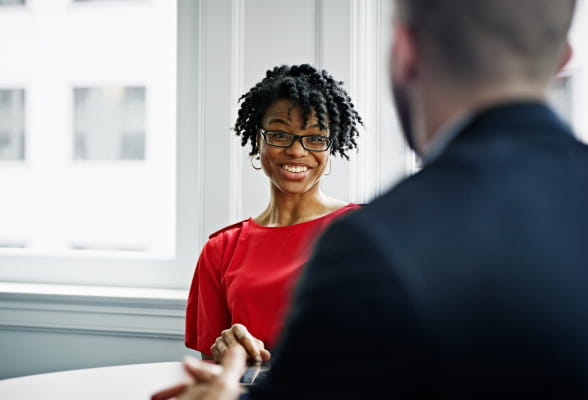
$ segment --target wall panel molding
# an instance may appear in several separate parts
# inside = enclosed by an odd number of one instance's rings
[[[382,194],[383,182],[382,145],[382,135],[391,133],[383,131],[381,120],[384,110],[383,111],[382,97],[384,93],[382,86],[383,80],[384,62],[383,51],[378,51],[383,48],[382,44],[384,31],[384,21],[386,17],[382,0],[376,0],[374,10],[375,28],[374,37],[375,50],[373,55],[374,63],[373,68],[376,81],[374,82],[372,95],[374,100],[374,130],[376,133],[374,141],[374,146],[375,178],[373,190],[373,195],[378,196]]]
[[[150,338],[183,341],[184,329],[185,301],[174,299],[153,299],[121,298],[69,295],[20,293],[0,293],[0,331],[15,331],[61,333],[70,333],[95,336],[97,335]]]
[[[198,196],[196,201],[198,210],[197,214],[198,216],[197,226],[198,234],[198,243],[202,243],[207,236],[204,230],[204,224],[202,223],[204,215],[204,190],[202,190],[205,181],[204,178],[205,169],[204,165],[205,141],[203,137],[205,130],[205,112],[204,103],[206,98],[204,81],[206,76],[206,64],[203,57],[206,53],[206,0],[197,0],[198,8],[197,28],[198,32],[197,39],[197,57],[198,63],[197,72],[197,85],[198,89],[196,94],[197,118],[197,130],[196,134],[197,138],[198,153],[197,158],[197,169],[199,189]]]
[[[202,79],[203,123],[198,134],[202,136],[206,150],[203,156],[204,184],[199,188],[203,193],[203,202],[204,212],[201,222],[207,235],[232,222],[231,215],[238,206],[239,198],[238,193],[233,188],[238,181],[231,177],[234,163],[232,148],[236,141],[230,131],[233,101],[231,97],[233,86],[233,77],[234,71],[232,56],[234,52],[233,27],[236,3],[231,0],[203,0],[205,13],[204,42],[201,63],[204,69]],[[207,238],[206,235],[199,245],[203,245]]]
[[[366,127],[360,134],[358,142],[361,156],[353,159],[351,164],[350,185],[350,197],[354,202],[367,203],[374,195],[375,184],[377,180],[373,163],[377,155],[377,149],[374,145],[378,133],[375,129],[375,110],[377,101],[373,95],[374,69],[375,47],[373,41],[373,31],[375,24],[373,7],[381,0],[365,1],[353,0],[351,11],[351,77],[350,94],[360,114],[364,120]]]
[[[230,97],[231,119],[230,124],[233,124],[237,117],[239,106],[238,99],[244,91],[243,76],[244,54],[243,50],[244,32],[244,0],[231,0],[231,7],[232,20],[231,29],[231,90]],[[242,168],[244,156],[244,149],[240,146],[240,141],[233,138],[234,143],[231,143],[230,150],[230,176],[229,181],[230,185],[229,216],[230,221],[236,221],[243,218],[243,179]]]
[[[324,57],[325,35],[324,29],[325,25],[324,23],[325,13],[325,0],[316,0],[315,7],[315,55],[314,66],[322,70],[324,64],[323,55]]]
[[[206,88],[204,84],[206,65],[202,62],[206,48],[206,4],[205,0],[180,0],[178,6],[178,38],[177,89],[177,156],[176,167],[178,172],[176,182],[177,193],[176,209],[181,211],[181,218],[177,218],[176,235],[176,254],[180,259],[179,263],[182,267],[182,273],[187,279],[191,276],[196,256],[205,237],[204,227],[202,222],[205,211],[203,186],[205,182],[205,167],[204,156],[206,152],[206,142],[203,134],[206,120],[204,109]]]

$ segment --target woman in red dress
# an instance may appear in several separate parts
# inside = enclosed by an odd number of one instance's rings
[[[186,345],[201,352],[204,359],[220,359],[229,344],[239,343],[246,349],[251,359],[267,361],[280,331],[292,288],[303,265],[308,259],[314,240],[332,220],[358,207],[327,196],[320,189],[320,178],[330,173],[330,157],[337,154],[347,159],[347,152],[356,147],[357,125],[363,123],[341,83],[335,80],[324,70],[320,71],[309,65],[279,66],[267,72],[266,77],[241,98],[242,103],[235,126],[236,133],[242,137],[242,145],[251,144],[252,168],[263,171],[270,180],[271,198],[266,208],[259,216],[242,221],[213,233],[205,245],[199,258],[188,298],[186,324]]]

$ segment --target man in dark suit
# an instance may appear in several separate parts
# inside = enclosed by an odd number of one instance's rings
[[[423,169],[368,206],[335,224],[324,234],[302,276],[279,347],[274,352],[272,372],[249,396],[253,399],[301,399],[399,397],[433,394],[437,397],[474,398],[498,395],[502,398],[526,398],[531,394],[555,398],[588,398],[588,150],[545,103],[547,83],[571,55],[566,39],[575,2],[571,0],[397,0],[391,63],[395,100],[405,136],[424,161]],[[185,395],[233,398],[238,367],[243,363],[243,354],[236,348],[227,355],[224,372]],[[201,374],[206,367],[195,366]]]

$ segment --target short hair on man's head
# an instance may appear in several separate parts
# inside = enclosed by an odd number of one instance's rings
[[[396,0],[397,17],[411,26],[423,47],[425,59],[447,75],[465,82],[485,79],[489,81],[502,79],[513,74],[532,79],[542,79],[550,77],[556,70],[559,64],[559,58],[563,51],[574,11],[576,0]]]

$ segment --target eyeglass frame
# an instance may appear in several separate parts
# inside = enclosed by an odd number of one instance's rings
[[[321,135],[298,135],[283,131],[279,130],[267,130],[263,128],[260,128],[260,132],[263,137],[266,144],[273,147],[282,148],[286,148],[290,147],[294,144],[296,140],[299,140],[302,147],[307,151],[320,152],[328,151],[332,145],[333,141],[329,138]],[[266,134],[269,132],[278,132],[292,137],[292,141],[289,145],[285,146],[277,145],[269,143]],[[327,147],[323,150],[310,149],[304,146],[302,139],[307,137],[319,137],[327,141]]]

